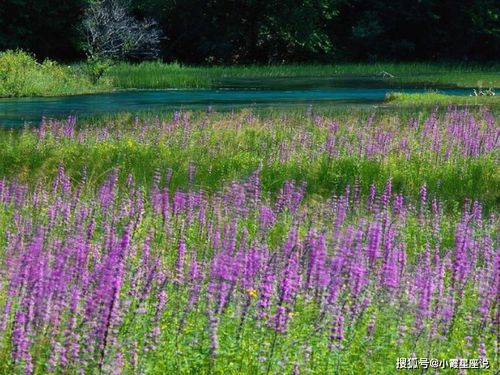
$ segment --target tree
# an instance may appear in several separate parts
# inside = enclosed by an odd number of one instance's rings
[[[338,0],[184,0],[132,0],[134,10],[141,14],[158,15],[165,37],[161,53],[166,60],[178,60],[193,63],[274,63],[317,60],[331,57],[334,47],[330,41],[328,33],[328,25],[336,14]]]
[[[159,47],[161,34],[156,22],[151,17],[140,21],[129,14],[129,6],[130,4],[128,0],[92,0],[86,10],[82,24],[82,28],[85,40],[84,44],[84,48],[89,58],[96,59],[149,59],[158,57],[160,51]]]
[[[0,0],[0,51],[6,49],[23,49],[28,50],[35,54],[40,60],[47,57],[70,61],[81,58],[82,54],[79,48],[79,34],[77,30],[82,18],[87,0]]]

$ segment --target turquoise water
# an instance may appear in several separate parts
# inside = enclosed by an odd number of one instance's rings
[[[290,79],[275,79],[273,80],[250,80],[228,81],[219,89],[187,90],[133,90],[99,94],[57,97],[15,98],[0,99],[0,126],[16,127],[27,123],[35,125],[40,123],[43,116],[50,118],[64,118],[70,115],[81,117],[123,112],[165,111],[183,109],[205,109],[210,106],[215,110],[228,110],[246,107],[294,107],[320,104],[336,106],[349,105],[374,105],[382,103],[385,96],[389,91],[426,92],[424,88],[410,88],[398,89],[378,86],[381,84],[356,81],[334,81],[314,79],[290,81]],[[449,89],[443,88],[438,91],[446,94],[469,95],[470,89]]]

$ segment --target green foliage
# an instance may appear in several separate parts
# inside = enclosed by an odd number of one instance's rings
[[[69,95],[73,94],[97,92],[105,89],[109,89],[109,85],[105,81],[97,85],[93,84],[86,75],[80,74],[70,67],[61,65],[51,60],[46,60],[42,63],[38,63],[32,55],[26,52],[9,50],[0,53],[0,97],[39,96]]]
[[[188,1],[136,0],[134,4],[138,13],[158,17],[166,37],[161,56],[167,59],[195,63],[278,63],[294,61],[330,61],[334,59],[378,60],[389,59],[415,60],[440,58],[445,59],[469,60],[496,59],[500,54],[500,24],[498,3],[493,0],[475,0],[466,4],[457,4],[453,1],[424,0],[420,1],[407,0],[396,2],[385,0],[326,0],[301,2],[249,0],[238,2],[226,0],[210,1],[192,0]]]
[[[100,58],[96,56],[92,56],[88,58],[83,66],[85,72],[90,79],[94,84],[99,82],[102,78],[111,68],[113,63],[111,60]]]
[[[179,2],[156,0],[132,2],[141,14],[158,17],[166,37],[162,52],[163,58],[200,63],[218,64],[222,63],[265,62],[302,61],[313,58],[323,58],[331,56],[334,48],[327,32],[329,23],[336,13],[337,0],[319,0],[298,2],[290,1],[275,1],[251,0],[236,2],[232,1],[196,0]]]
[[[144,62],[139,64],[133,64],[124,62],[118,63],[96,57],[90,58],[85,62],[66,67],[47,61],[41,65],[28,53],[8,51],[0,54],[3,74],[0,96],[22,96],[74,94],[107,90],[114,88],[148,88],[155,89],[178,88],[204,88],[217,87],[233,79],[299,77],[306,79],[313,77],[325,77],[331,79],[355,76],[369,80],[379,80],[389,87],[399,87],[405,84],[413,84],[428,87],[451,86],[475,88],[500,87],[500,77],[497,73],[500,68],[497,64],[482,65],[474,64],[402,63],[312,65],[293,64],[281,65],[215,66],[208,67],[183,65],[178,63],[163,63],[159,61]],[[457,98],[451,102],[491,103],[496,101],[490,98],[473,100]],[[381,76],[381,72],[388,72],[395,76],[391,78]],[[63,83],[58,77],[66,77]],[[47,69],[39,69],[43,64]],[[443,99],[438,103],[445,104]]]
[[[48,58],[70,60],[81,58],[79,35],[78,28],[87,0],[66,0],[62,1],[56,0],[1,0],[0,5],[0,51],[8,49],[22,49],[30,51],[40,58]]]
[[[138,20],[155,19],[163,32],[160,57],[169,61],[181,61],[186,63],[235,64],[346,60],[441,60],[475,61],[496,60],[500,55],[500,3],[495,0],[476,0],[461,2],[450,0],[395,1],[383,0],[309,0],[299,2],[290,0],[186,0],[182,1],[164,0],[131,0],[133,17]],[[85,0],[38,0],[35,7],[31,0],[3,0],[0,9],[0,50],[22,48],[42,57],[76,60],[82,57],[83,36],[79,32],[83,15],[95,1]]]
[[[425,0],[421,1],[405,0],[394,2],[386,0],[351,0],[343,2],[339,10],[339,16],[333,20],[330,37],[336,41],[339,52],[345,57],[364,60],[396,59],[401,60],[443,59],[468,60],[496,60],[500,54],[500,18],[493,16],[500,14],[499,1],[489,0],[475,0],[464,3],[450,0]]]

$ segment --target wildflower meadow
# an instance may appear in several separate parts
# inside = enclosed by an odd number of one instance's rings
[[[41,126],[2,134],[0,204],[0,370],[1,374],[392,374],[414,361],[422,373],[495,373],[498,369],[500,266],[499,220],[500,178],[500,128],[493,112],[451,108],[408,118],[392,114],[337,119],[308,110],[307,114],[266,118],[250,112],[189,114],[178,112],[167,118],[136,118],[120,126],[96,124],[80,125],[74,117],[64,121],[45,120]],[[7,162],[18,166],[15,173],[7,171]],[[457,367],[466,358],[468,371]],[[421,358],[438,359],[427,364]]]

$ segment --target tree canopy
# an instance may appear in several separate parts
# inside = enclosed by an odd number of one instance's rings
[[[399,1],[377,0],[216,0],[128,0],[130,13],[139,22],[152,19],[157,20],[162,36],[159,56],[164,60],[192,63],[272,63],[314,61],[325,62],[343,60],[459,60],[477,61],[498,59],[500,55],[500,3],[496,0],[473,0],[466,2],[447,0],[403,0]],[[33,52],[40,58],[48,57],[66,60],[75,60],[82,57],[85,40],[81,30],[84,15],[92,0],[1,0],[0,11],[0,50],[20,48]]]

